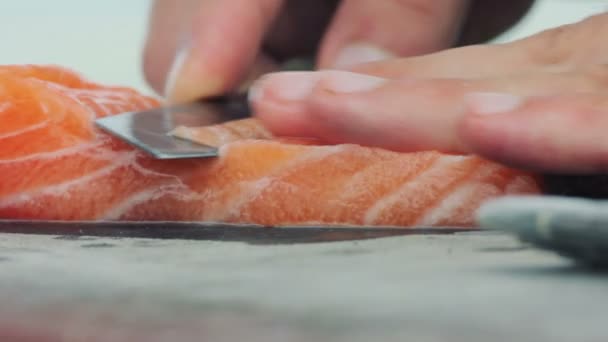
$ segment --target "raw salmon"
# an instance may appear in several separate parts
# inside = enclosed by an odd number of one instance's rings
[[[254,118],[210,128],[183,128],[175,134],[190,134],[190,138],[220,145],[220,158],[159,161],[96,129],[92,119],[125,111],[148,109],[160,105],[159,101],[128,88],[105,86],[91,82],[71,70],[55,66],[12,66],[0,66],[0,218],[76,220],[148,220],[215,221],[275,226],[297,224],[412,226],[473,226],[473,212],[487,199],[508,194],[539,193],[539,185],[532,175],[472,156],[445,155],[437,152],[401,153],[353,145],[326,146],[273,138]]]

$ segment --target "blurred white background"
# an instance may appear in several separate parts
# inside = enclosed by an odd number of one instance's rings
[[[26,63],[59,64],[72,68],[99,82],[133,86],[144,92],[151,92],[145,83],[141,73],[140,56],[146,29],[148,9],[151,0],[109,0],[99,1],[67,0],[0,0],[0,64]],[[537,0],[535,7],[519,25],[495,41],[506,41],[526,36],[552,26],[577,21],[589,15],[608,9],[608,0]],[[177,3],[182,0],[173,0]]]

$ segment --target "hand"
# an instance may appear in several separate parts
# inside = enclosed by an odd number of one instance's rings
[[[344,68],[359,63],[399,56],[410,56],[433,52],[452,46],[460,39],[460,43],[489,38],[511,25],[530,7],[531,0],[514,0],[509,2],[481,0],[469,5],[470,0],[384,0],[378,1],[358,0],[156,0],[152,8],[150,24],[144,52],[144,72],[148,81],[156,91],[177,102],[204,96],[211,96],[235,88],[255,76],[276,69],[275,63],[294,57],[316,56],[319,68]],[[477,20],[464,23],[465,14],[469,11],[474,15],[475,19],[486,18],[483,22]],[[493,4],[495,11],[488,11],[488,4]],[[487,32],[485,36],[477,36],[475,32]],[[479,24],[484,27],[478,31]]]
[[[573,24],[545,31],[525,39],[502,45],[482,45],[458,48],[418,57],[397,59],[352,67],[349,72],[327,71],[304,73],[272,73],[256,83],[252,103],[259,118],[276,134],[319,138],[332,143],[356,143],[403,151],[432,149],[453,153],[473,153],[517,167],[548,172],[605,172],[608,168],[608,53],[604,39],[608,34],[608,13]]]

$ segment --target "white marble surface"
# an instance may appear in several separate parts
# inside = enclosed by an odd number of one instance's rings
[[[93,1],[71,0],[0,0],[0,64],[19,63],[54,63],[69,66],[78,70],[98,81],[132,86],[146,92],[150,91],[141,75],[140,54],[146,29],[149,0],[115,0]],[[539,0],[534,10],[513,30],[498,40],[502,41],[515,39],[557,24],[574,21],[606,8],[607,0]]]

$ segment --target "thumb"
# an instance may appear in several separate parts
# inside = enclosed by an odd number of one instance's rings
[[[272,22],[282,4],[282,0],[234,0],[230,1],[214,0],[206,0],[199,3],[190,13],[184,14],[183,19],[189,21],[182,33],[182,37],[173,34],[173,39],[182,40],[180,44],[175,44],[175,49],[171,50],[171,46],[156,41],[157,37],[163,37],[162,30],[170,30],[172,25],[180,21],[173,18],[165,18],[163,13],[154,13],[153,16],[161,16],[151,28],[145,53],[148,60],[147,67],[152,70],[155,66],[155,59],[167,53],[163,48],[173,52],[173,60],[161,80],[164,93],[171,102],[181,102],[218,94],[236,86],[259,56],[259,48],[267,29]]]
[[[322,43],[319,64],[323,68],[348,68],[354,65],[390,58],[396,56],[409,56],[429,53],[448,47],[454,43],[457,38],[469,0],[389,0],[379,1],[357,0],[344,0],[337,12]]]

